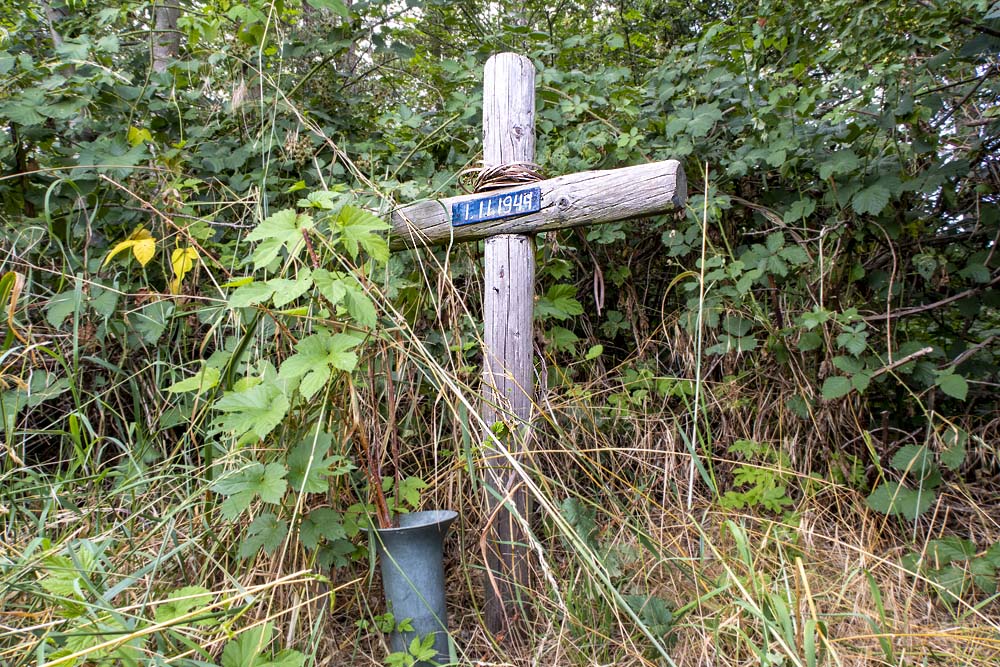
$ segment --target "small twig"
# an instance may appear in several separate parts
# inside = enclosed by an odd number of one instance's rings
[[[995,335],[989,335],[986,339],[972,347],[969,348],[951,360],[939,366],[940,369],[959,365],[984,348],[991,344],[998,337]]]
[[[872,379],[897,368],[918,358],[933,352],[933,347],[928,346],[890,363],[872,373],[870,380]]]
[[[866,322],[871,322],[894,319],[924,312],[929,311],[967,297],[978,293],[988,288],[1000,283],[1000,273],[998,273],[989,283],[972,288],[933,303],[923,305],[900,310],[893,313],[884,313],[863,317],[862,320]]]

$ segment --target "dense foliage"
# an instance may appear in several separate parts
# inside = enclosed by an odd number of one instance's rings
[[[103,3],[55,0],[0,7],[0,224],[3,230],[0,294],[6,330],[0,365],[0,419],[8,493],[0,523],[31,547],[3,562],[13,600],[40,582],[69,625],[34,646],[43,661],[88,650],[110,634],[140,632],[144,618],[100,607],[127,587],[107,580],[106,542],[81,540],[46,523],[47,507],[78,507],[68,483],[131,493],[145,489],[152,466],[186,471],[189,503],[208,491],[205,512],[237,537],[221,557],[237,562],[288,556],[289,543],[323,568],[345,568],[365,554],[357,538],[366,514],[418,507],[422,489],[443,498],[447,473],[474,475],[480,433],[470,416],[478,377],[478,248],[389,253],[383,220],[397,204],[459,192],[459,174],[480,160],[481,71],[489,54],[512,49],[537,64],[537,159],[548,176],[671,158],[683,159],[691,186],[688,210],[679,215],[548,234],[538,239],[537,331],[542,395],[554,409],[539,430],[553,443],[586,421],[612,447],[639,447],[651,414],[669,421],[699,469],[698,489],[720,507],[797,520],[793,508],[822,482],[844,487],[915,535],[935,503],[950,495],[997,510],[1000,365],[1000,106],[1000,5],[983,0],[512,2],[179,1]],[[902,565],[937,586],[946,600],[996,593],[996,515],[979,545],[970,533],[952,557]],[[608,484],[560,504],[569,522],[599,554],[592,514]],[[169,622],[203,605],[205,579],[164,584],[156,594],[197,583],[162,617]],[[101,656],[136,665],[150,649],[139,636]],[[669,630],[670,612],[640,595],[646,624]],[[164,635],[155,651],[180,655],[187,639]],[[220,658],[225,667],[248,663],[232,642]],[[656,483],[636,469],[626,475],[646,494]],[[293,664],[302,654],[268,653],[266,662]]]

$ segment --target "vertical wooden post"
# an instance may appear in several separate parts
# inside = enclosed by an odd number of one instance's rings
[[[488,428],[500,420],[508,426],[509,436],[502,439],[512,452],[520,451],[526,444],[533,403],[533,305],[535,270],[533,237],[519,234],[501,234],[485,240],[484,356],[482,416]],[[487,508],[492,520],[488,529],[485,592],[485,615],[487,627],[494,635],[510,634],[512,622],[519,616],[518,601],[520,591],[528,585],[528,554],[523,532],[511,512],[527,516],[527,494],[519,488],[504,456],[496,450],[487,434],[486,463]],[[485,66],[483,112],[484,138],[484,162],[487,167],[517,162],[533,162],[535,150],[534,119],[534,66],[528,58],[511,53],[501,53],[491,57]]]

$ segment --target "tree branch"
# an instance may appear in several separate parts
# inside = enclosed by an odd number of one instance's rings
[[[1000,283],[1000,272],[988,283],[972,288],[938,301],[928,304],[904,309],[894,312],[888,312],[876,315],[867,316],[861,319],[866,322],[886,321],[933,310],[938,308],[983,291],[999,283]]]

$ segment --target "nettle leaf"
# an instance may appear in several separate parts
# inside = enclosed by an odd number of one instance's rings
[[[888,482],[880,485],[865,499],[869,507],[884,514],[892,516],[901,516],[912,521],[928,510],[935,498],[935,491],[927,489],[911,489],[894,482]]]
[[[966,400],[968,389],[968,384],[964,377],[954,373],[944,372],[939,374],[935,380],[935,384],[947,395],[962,401]]]
[[[199,608],[206,606],[212,601],[214,594],[204,587],[198,586],[190,586],[177,589],[168,594],[166,601],[156,605],[154,614],[155,622],[160,623],[167,623]]]
[[[551,318],[563,320],[583,313],[583,307],[575,297],[576,289],[573,285],[563,284],[558,284],[549,288],[546,293],[535,303],[535,315],[540,319]]]
[[[305,437],[288,455],[286,461],[288,468],[288,483],[293,491],[308,493],[325,493],[329,488],[328,477],[345,474],[354,469],[354,465],[342,455],[327,456],[332,442],[332,437],[329,433],[322,432]]]
[[[39,582],[45,590],[57,596],[76,599],[81,599],[80,592],[83,588],[82,584],[83,580],[89,573],[97,571],[98,558],[94,548],[89,542],[81,542],[70,548],[72,556],[66,556],[60,555],[45,557],[42,562],[44,573]]]
[[[349,334],[338,334],[332,335],[324,331],[320,331],[301,340],[296,346],[296,354],[291,356],[283,362],[278,376],[283,379],[292,379],[303,378],[298,389],[306,398],[310,398],[324,386],[331,374],[331,367],[346,372],[354,371],[357,363],[357,354],[351,350],[361,343],[361,339]]]
[[[283,388],[275,383],[262,383],[240,391],[228,392],[214,404],[214,408],[224,413],[216,419],[216,424],[223,430],[233,432],[238,436],[251,432],[263,439],[281,422],[290,408],[290,403]]]
[[[302,545],[308,549],[316,549],[320,543],[320,539],[324,539],[331,542],[342,539],[347,539],[347,533],[343,523],[343,515],[332,508],[320,508],[310,512],[303,520],[299,529],[299,538]]]
[[[168,393],[177,393],[192,392],[202,393],[216,387],[219,383],[221,375],[219,369],[215,367],[203,366],[195,375],[180,381],[176,382],[167,388]]]
[[[281,520],[271,513],[265,513],[256,518],[247,529],[247,533],[239,549],[239,556],[242,560],[255,556],[262,547],[267,555],[273,554],[281,545],[288,533],[288,521]]]
[[[843,376],[830,376],[825,379],[821,392],[824,400],[834,400],[845,396],[850,393],[853,387],[850,378]]]
[[[304,234],[315,227],[314,222],[311,216],[307,214],[298,214],[292,209],[285,209],[268,217],[247,236],[247,241],[261,241],[253,255],[256,270],[268,265],[276,259],[283,248],[292,257],[296,257],[304,245]]]
[[[223,515],[228,519],[233,520],[249,507],[254,498],[259,497],[264,502],[271,504],[279,504],[287,488],[285,477],[288,472],[285,466],[277,463],[263,464],[255,462],[236,472],[219,479],[212,488],[215,492],[228,497],[221,507]]]
[[[858,214],[863,214],[878,215],[888,205],[891,194],[890,190],[884,185],[877,181],[876,183],[855,193],[852,199],[852,206]]]
[[[389,257],[388,245],[385,239],[374,232],[387,229],[389,225],[373,214],[365,210],[349,205],[344,205],[337,216],[335,224],[340,233],[340,242],[353,258],[358,256],[359,244],[374,259],[383,264],[387,262]]]

